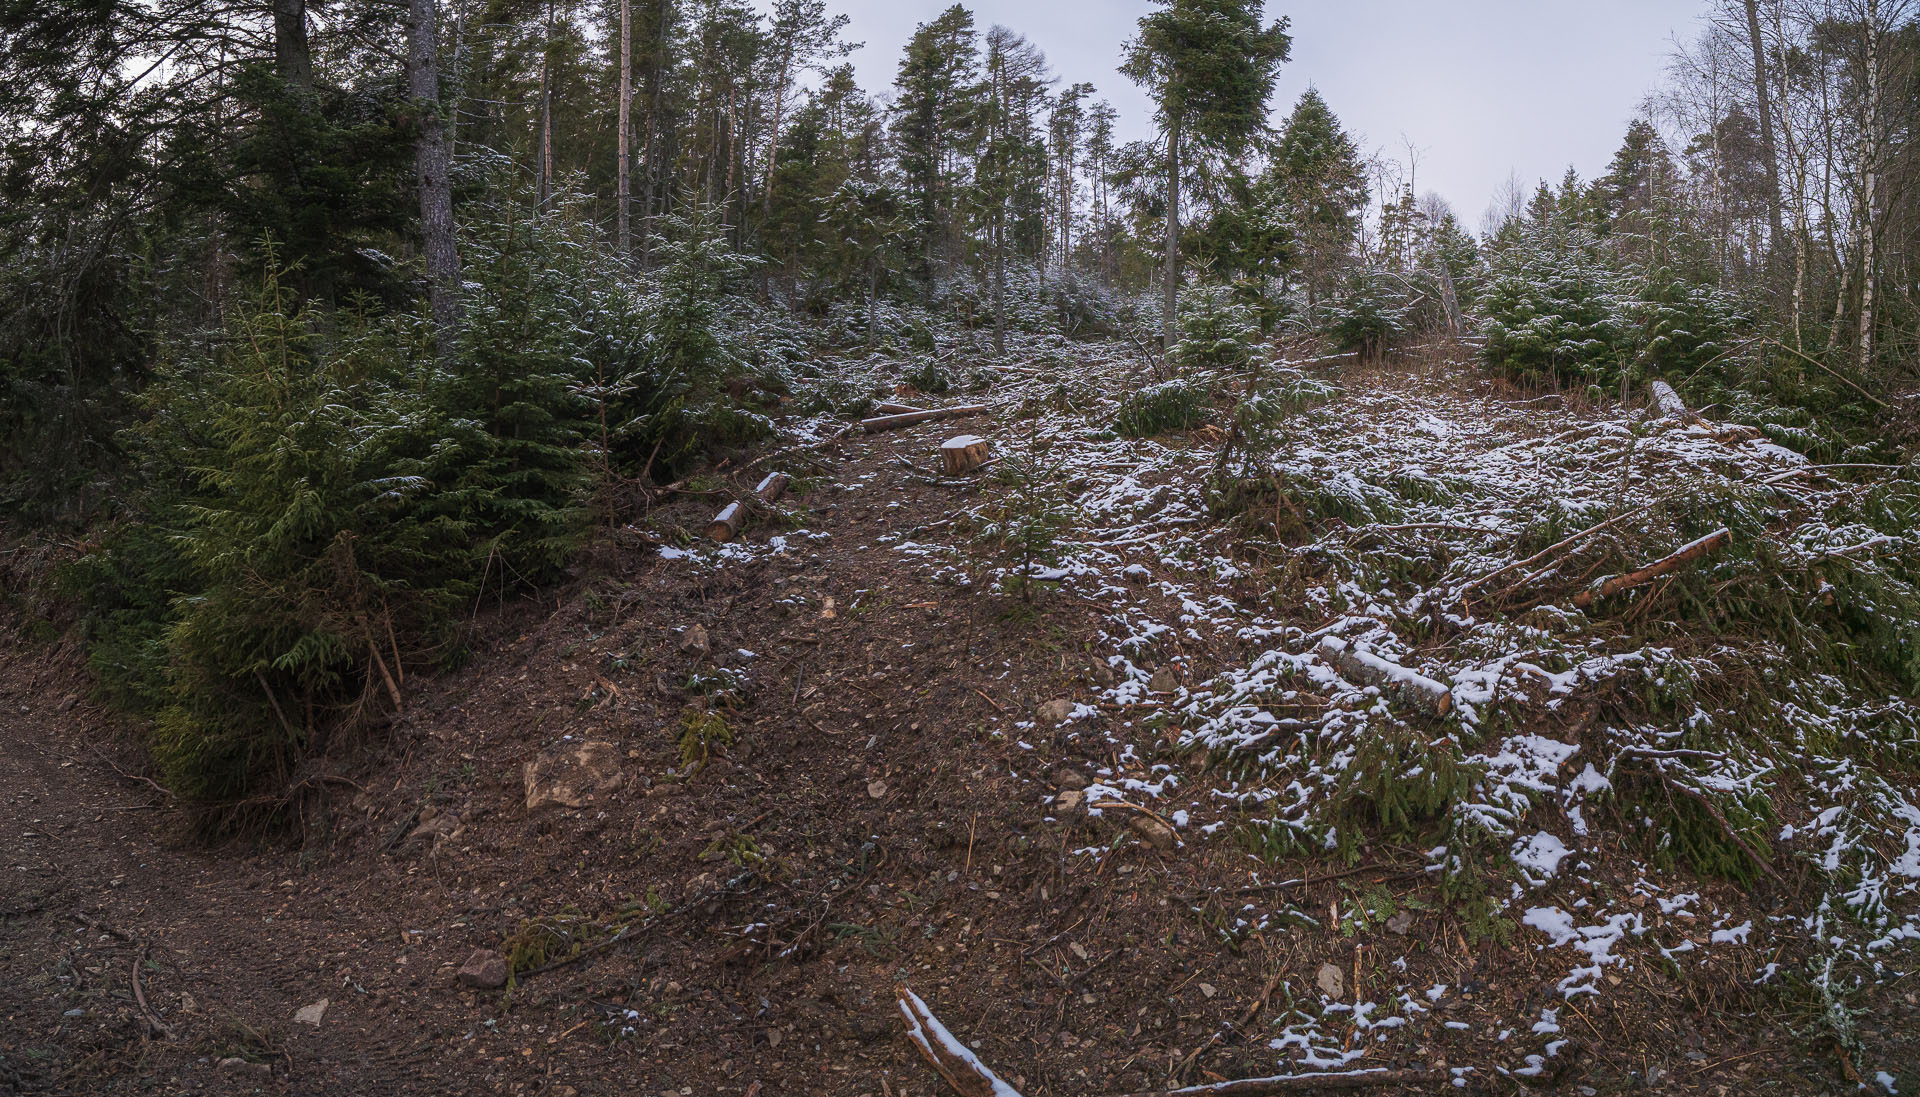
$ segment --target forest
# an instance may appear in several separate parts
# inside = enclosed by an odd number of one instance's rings
[[[1222,1097],[1322,1091],[1895,1094],[1920,1083],[1920,143],[1920,5],[1910,0],[1703,0],[1599,173],[1507,182],[1481,214],[1420,188],[1419,150],[1375,147],[1315,85],[1283,99],[1303,31],[1278,0],[1149,0],[1105,72],[1063,73],[1019,30],[928,1],[883,86],[860,86],[861,26],[822,0],[0,0],[0,770],[0,839],[17,886],[0,888],[0,1093],[602,1093]],[[1151,118],[1122,118],[1118,90],[1144,94]]]

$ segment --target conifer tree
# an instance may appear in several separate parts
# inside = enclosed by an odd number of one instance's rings
[[[1269,177],[1296,234],[1302,275],[1310,308],[1326,293],[1351,251],[1360,227],[1360,212],[1368,197],[1365,176],[1358,149],[1317,89],[1309,88],[1300,98],[1283,127],[1269,169]]]
[[[930,22],[919,26],[907,46],[896,77],[894,138],[897,159],[907,194],[918,212],[922,235],[920,274],[930,284],[939,259],[947,248],[953,223],[959,172],[949,160],[972,144],[977,122],[978,53],[973,15],[957,3]]]
[[[1156,121],[1165,143],[1164,340],[1170,350],[1176,342],[1180,259],[1181,179],[1185,146],[1230,158],[1238,156],[1265,127],[1265,117],[1280,65],[1289,58],[1291,43],[1285,18],[1264,24],[1261,0],[1154,0],[1160,9],[1140,18],[1137,36],[1128,42],[1121,73],[1146,88],[1156,105]]]

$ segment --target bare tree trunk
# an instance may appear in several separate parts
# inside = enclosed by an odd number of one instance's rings
[[[1858,363],[1863,372],[1872,361],[1874,338],[1874,294],[1877,274],[1876,189],[1880,151],[1881,101],[1881,35],[1878,0],[1866,0],[1867,95],[1863,108],[1862,133],[1861,286]]]
[[[1766,164],[1769,187],[1767,195],[1770,231],[1768,257],[1769,268],[1773,266],[1773,254],[1783,236],[1781,209],[1781,193],[1770,90],[1767,75],[1763,40],[1758,10],[1758,0],[1745,0],[1744,4],[1752,59],[1763,156]]]
[[[306,25],[306,0],[273,0],[275,69],[282,82],[299,98],[308,99],[313,96],[314,88],[310,45]]]
[[[632,66],[631,61],[632,30],[630,0],[620,0],[619,80],[617,130],[618,160],[616,178],[617,229],[616,236],[618,253],[624,262],[631,252],[630,199]]]
[[[1180,125],[1177,117],[1171,125],[1168,136],[1168,169],[1166,231],[1164,246],[1164,278],[1163,341],[1165,349],[1170,353],[1177,341],[1177,305],[1180,275],[1179,263],[1180,201]]]
[[[438,53],[435,0],[409,0],[408,89],[419,119],[415,158],[430,309],[436,330],[439,356],[443,362],[450,361],[461,323],[458,293],[460,267],[455,237],[451,193],[451,160],[438,90]]]
[[[781,127],[792,58],[790,53],[784,56],[775,92],[774,106],[764,174],[762,217],[763,221],[770,217],[772,189],[781,133]]]
[[[552,192],[553,169],[552,158],[551,63],[553,43],[553,25],[554,9],[553,0],[549,0],[540,71],[540,131],[538,137],[538,169],[536,193],[538,207],[544,211]]]

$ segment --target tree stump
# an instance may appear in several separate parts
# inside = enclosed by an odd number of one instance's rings
[[[959,476],[977,469],[987,460],[991,446],[987,439],[974,435],[961,435],[948,440],[941,447],[944,475]]]

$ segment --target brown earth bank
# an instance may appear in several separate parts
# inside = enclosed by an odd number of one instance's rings
[[[477,611],[474,661],[458,673],[409,675],[395,721],[311,767],[281,833],[208,847],[187,839],[183,813],[146,781],[123,721],[94,705],[76,642],[8,623],[0,683],[0,1093],[716,1095],[914,1097],[950,1091],[908,1041],[895,996],[904,984],[1025,1097],[1088,1097],[1291,1072],[1271,1042],[1295,1006],[1407,997],[1422,1014],[1410,1037],[1357,1027],[1335,1042],[1361,1055],[1340,1068],[1440,1071],[1440,1082],[1371,1086],[1373,1093],[1857,1093],[1844,1055],[1794,1032],[1790,1016],[1750,982],[1756,956],[1675,978],[1652,966],[1608,974],[1611,994],[1569,1001],[1557,989],[1569,965],[1529,930],[1492,938],[1441,894],[1418,849],[1368,844],[1356,863],[1314,857],[1264,862],[1234,841],[1170,828],[1157,810],[1072,811],[1090,776],[1152,767],[1107,737],[1050,727],[1049,701],[1089,702],[1105,668],[1086,654],[1106,606],[1063,587],[1025,598],[947,583],[878,546],[881,536],[938,527],[993,486],[936,481],[926,467],[956,425],[932,423],[821,447],[796,481],[788,530],[750,529],[737,557],[680,558],[666,530],[704,528],[721,498],[679,495],[639,525],[604,532],[572,586]],[[1908,979],[1872,988],[1862,1002],[1862,1033],[1896,1057],[1915,1048],[1915,986]],[[507,989],[473,989],[455,977],[476,949],[505,953],[520,974]],[[1543,1015],[1565,1045],[1533,1076],[1504,1075],[1541,1049]],[[1726,909],[1766,901],[1709,881],[1692,884]],[[1318,917],[1244,928],[1281,901]]]

